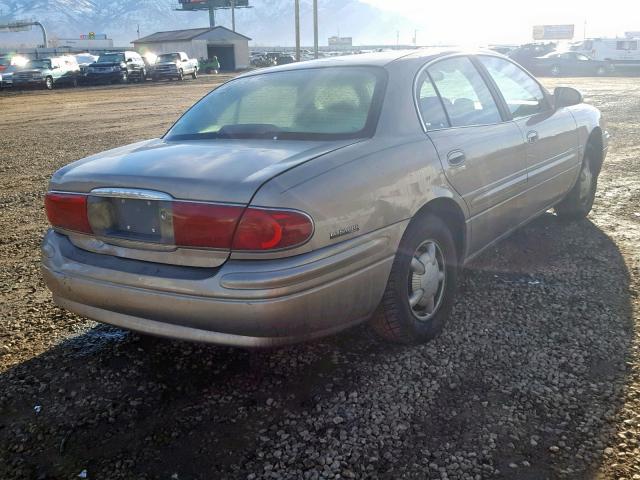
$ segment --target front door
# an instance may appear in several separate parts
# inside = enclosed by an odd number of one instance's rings
[[[460,56],[439,61],[428,67],[420,80],[418,98],[422,118],[429,135],[435,146],[448,181],[466,203],[470,213],[471,233],[467,252],[471,255],[520,224],[523,219],[524,194],[527,180],[523,138],[518,127],[512,122],[504,120],[496,101],[485,81],[469,58]]]
[[[500,92],[526,144],[526,159],[528,183],[525,208],[527,218],[540,213],[554,204],[570,189],[577,175],[582,156],[578,146],[576,123],[570,112],[565,109],[555,110],[546,97],[538,82],[518,66],[508,60],[491,56],[479,56],[480,63],[484,66]]]

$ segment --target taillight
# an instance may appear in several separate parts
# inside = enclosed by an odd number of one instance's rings
[[[239,218],[243,211],[243,207],[177,201],[172,203],[174,235],[175,244],[181,246],[217,248],[230,248],[235,228]]]
[[[300,212],[288,210],[283,210],[252,208],[247,208],[242,217],[236,231],[232,245],[232,250],[244,250],[261,251],[288,248],[302,244],[310,238],[313,232],[313,224],[310,217]]]
[[[233,205],[223,205],[183,201],[166,201],[166,207],[158,209],[161,221],[171,221],[173,228],[173,239],[163,236],[161,243],[172,243],[178,246],[200,248],[213,248],[252,251],[262,251],[283,249],[301,245],[309,239],[313,233],[313,223],[310,217],[299,211],[248,207]],[[45,198],[46,211],[49,222],[55,227],[66,230],[89,234],[94,233],[88,218],[88,195],[82,194],[48,192]],[[125,239],[131,233],[127,223],[127,230],[121,232],[116,227],[121,220],[116,213],[114,218],[108,217],[105,224],[116,225],[115,230],[102,232],[96,229],[97,235],[116,236],[121,233],[126,234]],[[95,210],[91,221],[97,222]]]
[[[84,233],[91,234],[92,230],[87,215],[87,196],[80,194],[66,194],[50,192],[45,195],[45,205],[47,217],[52,226],[68,230]]]

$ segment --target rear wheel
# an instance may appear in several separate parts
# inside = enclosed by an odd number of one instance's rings
[[[457,282],[457,254],[452,235],[445,223],[438,217],[432,214],[427,214],[416,218],[411,222],[404,235],[397,252],[382,301],[371,322],[373,329],[383,338],[394,342],[408,344],[425,342],[437,336],[444,326],[451,310]]]
[[[121,78],[119,82],[125,84],[128,83],[129,77],[128,79],[128,74],[125,70],[125,72],[122,72]]]
[[[595,199],[595,195],[597,187],[597,175],[594,171],[592,162],[588,153],[584,159],[582,167],[575,185],[566,197],[554,207],[556,213],[561,219],[574,220],[583,218],[587,216],[591,210]]]

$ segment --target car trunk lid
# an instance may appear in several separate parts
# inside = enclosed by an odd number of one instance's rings
[[[173,228],[173,206],[182,201],[212,203],[244,208],[263,183],[283,172],[311,159],[355,142],[351,140],[335,141],[228,140],[173,142],[152,140],[112,150],[74,163],[55,173],[49,186],[52,191],[88,194],[87,211],[94,234],[92,241],[83,235],[71,234],[70,238],[76,245],[88,250],[119,256],[174,264],[193,265],[195,258],[203,259],[203,249],[183,248],[176,246]],[[226,248],[210,249],[205,262],[209,267],[221,265],[227,258],[230,250]]]

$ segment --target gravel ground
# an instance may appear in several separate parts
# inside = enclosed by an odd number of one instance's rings
[[[277,350],[253,352],[143,337],[76,317],[54,306],[40,278],[38,245],[46,225],[41,201],[49,175],[63,164],[100,150],[161,134],[180,113],[221,79],[208,77],[183,83],[0,94],[0,226],[0,479],[96,479],[343,478],[540,479],[549,478],[640,479],[640,298],[640,144],[637,139],[640,86],[635,78],[563,79],[576,86],[607,115],[614,142],[603,171],[595,207],[588,220],[565,225],[548,213],[476,260],[466,271],[452,319],[441,337],[426,345],[411,348],[382,345],[364,326],[322,341]]]

